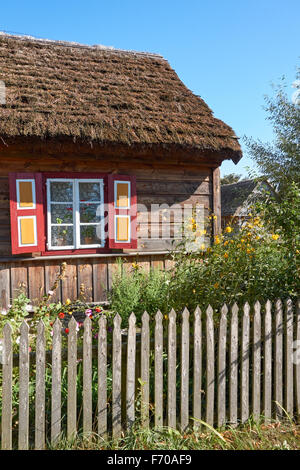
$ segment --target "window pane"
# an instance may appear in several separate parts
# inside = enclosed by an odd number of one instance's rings
[[[83,223],[87,223],[98,222],[100,221],[100,217],[101,205],[97,203],[98,204],[90,203],[81,203],[80,206],[80,222]]]
[[[52,226],[51,229],[51,245],[54,246],[60,247],[61,246],[73,246],[73,226],[65,226],[61,225],[63,226]]]
[[[86,245],[101,244],[101,226],[99,225],[84,225],[80,227],[80,244],[82,245]]]
[[[58,202],[72,202],[73,200],[73,182],[62,182],[56,181],[58,182],[51,182],[50,191],[51,197],[51,201]]]
[[[73,223],[73,206],[68,204],[51,204],[51,223],[56,224],[60,224],[64,223],[71,224]]]
[[[91,182],[79,182],[79,199],[81,202],[88,201],[99,201],[101,200],[100,195],[100,185],[99,183]]]

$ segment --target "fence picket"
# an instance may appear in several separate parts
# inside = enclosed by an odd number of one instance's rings
[[[2,401],[2,450],[12,450],[12,373],[13,359],[12,336],[12,329],[10,324],[6,323],[3,329],[3,364]]]
[[[206,421],[209,425],[213,426],[214,422],[214,399],[215,377],[215,369],[214,362],[215,364],[214,343],[214,332],[213,311],[211,306],[209,305],[206,311]]]
[[[113,334],[113,364],[112,387],[112,429],[113,437],[121,437],[121,377],[122,355],[121,323],[121,318],[119,314],[116,314],[113,321],[114,325]]]
[[[293,410],[293,365],[292,361],[293,347],[293,307],[290,298],[286,303],[286,317],[285,334],[286,332],[285,366],[286,371],[285,378],[285,388],[286,392],[285,399],[285,409],[288,414],[292,416]]]
[[[231,310],[230,338],[230,366],[229,389],[229,421],[232,426],[236,426],[238,417],[238,307],[235,302]]]
[[[67,438],[72,439],[76,434],[77,427],[76,423],[77,417],[77,354],[77,322],[73,316],[68,325],[69,329],[68,340],[68,386],[67,409]]]
[[[193,406],[194,430],[200,430],[200,425],[199,420],[201,420],[201,416],[202,390],[201,391],[202,383],[202,330],[201,315],[201,311],[199,307],[197,307],[194,314],[194,344],[193,367]]]
[[[127,364],[126,397],[126,408],[127,426],[127,430],[133,425],[135,418],[135,371],[136,363],[135,365],[136,357],[136,317],[132,312],[129,318],[128,338],[127,347]]]
[[[297,302],[296,313],[296,348],[297,348],[294,354],[295,364],[295,378],[296,384],[295,383],[296,404],[296,412],[298,421],[299,421],[300,415],[300,355],[299,351],[300,343],[300,300],[299,298]]]
[[[243,424],[249,417],[249,357],[250,353],[249,349],[250,343],[250,315],[249,317],[250,307],[247,301],[244,306],[244,310],[242,324],[242,331],[241,354],[241,411],[241,420]]]
[[[257,300],[254,305],[253,332],[253,364],[252,387],[252,411],[254,419],[258,420],[261,414],[261,305]]]
[[[265,307],[264,330],[264,412],[265,422],[267,422],[271,419],[272,413],[272,341],[272,329],[271,306],[271,302],[268,300]]]
[[[224,425],[226,421],[226,351],[227,329],[227,315],[228,309],[226,305],[224,304],[221,309],[221,316],[219,330],[218,355],[218,416],[217,420],[219,428]]]
[[[182,315],[182,320],[181,343],[181,424],[180,422],[181,431],[184,432],[188,428],[189,422],[189,332],[189,311],[185,308]]]
[[[105,438],[107,434],[107,320],[105,315],[101,315],[99,322],[98,347],[98,432],[99,436]]]
[[[43,450],[45,447],[45,325],[41,319],[37,327],[36,352],[36,378],[35,421],[35,450]]]
[[[176,312],[172,309],[169,315],[168,336],[168,426],[175,429],[176,427]]]
[[[61,322],[57,318],[53,326],[52,358],[52,382],[51,405],[51,443],[56,444],[60,436],[61,432]]]
[[[279,419],[282,417],[283,413],[282,407],[283,405],[283,318],[282,303],[280,299],[277,299],[275,307],[275,363],[274,368],[275,400],[275,404],[276,418]]]
[[[88,316],[84,321],[83,351],[83,434],[88,437],[92,432],[92,341],[91,320]]]
[[[159,310],[155,316],[155,398],[155,427],[163,426],[163,333],[162,314]]]
[[[149,364],[150,356],[150,348],[149,325],[149,316],[147,312],[144,312],[142,319],[141,342],[141,421],[142,427],[147,428],[149,427],[149,381],[150,375],[149,371],[150,363]]]
[[[18,446],[19,450],[27,450],[29,442],[29,336],[28,338],[29,331],[29,327],[25,320],[21,323],[20,332],[19,357],[19,417],[18,440]]]

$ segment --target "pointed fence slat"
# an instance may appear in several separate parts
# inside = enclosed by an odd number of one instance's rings
[[[271,306],[271,302],[267,300],[264,322],[264,414],[265,422],[267,422],[271,419],[272,413],[272,329]]]
[[[226,305],[223,305],[221,312],[221,316],[219,330],[218,353],[218,414],[217,418],[218,428],[224,425],[226,421],[226,351],[227,329],[227,315],[228,309]]]
[[[52,357],[52,379],[51,402],[51,443],[56,444],[60,436],[61,432],[61,323],[58,318],[53,325]]]
[[[292,363],[293,355],[293,307],[290,298],[286,303],[286,326],[285,357],[285,394],[285,409],[288,414],[291,415],[293,414],[293,361]]]
[[[201,386],[202,388],[202,331],[201,314],[201,310],[197,307],[194,314],[194,343],[193,366],[193,412],[194,423],[193,425],[195,431],[200,429],[201,412],[202,394]]]
[[[181,418],[180,416],[181,421],[180,425],[182,433],[188,428],[189,422],[189,333],[189,311],[185,308],[182,315],[181,345]]]
[[[24,320],[20,328],[19,362],[19,418],[18,441],[18,446],[19,450],[27,450],[29,442],[29,336],[29,327],[25,320]]]
[[[229,366],[230,370],[229,385],[229,421],[232,426],[236,426],[238,421],[238,307],[236,303],[232,307],[231,315],[230,332],[230,354],[229,360],[230,364]]]
[[[71,439],[75,437],[77,429],[77,373],[77,322],[73,316],[68,325],[69,329],[68,338],[68,387],[67,410],[67,438]]]
[[[206,423],[212,426],[214,425],[214,400],[215,378],[215,365],[214,336],[214,332],[213,311],[210,305],[206,311]]]
[[[119,314],[117,314],[114,319],[113,340],[113,364],[112,387],[112,429],[113,437],[120,437],[122,429],[121,428],[121,377],[122,355],[121,325],[121,318]]]
[[[150,365],[150,347],[149,324],[149,316],[147,312],[144,312],[142,319],[141,342],[141,421],[142,427],[147,428],[149,427],[149,385],[150,373],[149,369]]]
[[[261,414],[261,349],[261,304],[257,301],[254,305],[253,332],[253,352],[252,361],[253,365],[252,382],[252,411],[254,419],[258,420]]]
[[[283,412],[282,408],[283,406],[283,329],[283,314],[282,303],[280,299],[276,300],[275,313],[275,346],[274,373],[275,391],[274,389],[275,397],[275,406],[276,418],[278,419],[282,418]]]
[[[105,438],[107,434],[107,320],[105,315],[101,315],[99,322],[98,347],[98,434],[103,438]]]
[[[91,320],[88,316],[84,321],[83,351],[83,432],[84,436],[89,436],[92,432],[92,341]]]
[[[300,413],[300,299],[298,299],[296,309],[296,349],[294,354],[295,372],[295,378],[296,382],[295,386],[296,400],[296,412],[298,421],[299,423]]]
[[[35,406],[35,450],[43,450],[45,447],[45,361],[46,357],[45,352],[45,325],[41,319],[37,327],[36,354],[36,383]]]
[[[163,426],[163,332],[162,315],[160,311],[157,311],[155,318],[155,381],[154,388],[155,397],[154,395],[155,405],[155,427]]]
[[[136,316],[132,313],[129,318],[128,338],[127,347],[127,369],[126,392],[126,414],[127,430],[133,425],[135,418],[135,387],[136,349]]]
[[[250,309],[248,302],[246,302],[244,306],[244,310],[242,324],[242,331],[241,354],[241,420],[243,424],[249,417],[249,367],[250,345],[250,319],[249,315]]]
[[[2,430],[2,450],[12,450],[12,370],[13,360],[12,337],[12,330],[10,324],[6,323],[3,329],[3,368],[2,397],[2,424],[1,422]]]
[[[176,429],[176,312],[172,309],[169,315],[168,336],[168,427]]]

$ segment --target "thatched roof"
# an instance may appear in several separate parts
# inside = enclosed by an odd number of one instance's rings
[[[117,50],[94,46],[88,46],[0,34],[0,80],[4,81],[6,86],[6,105],[0,105],[0,137],[32,137],[49,138],[66,137],[87,142],[154,145],[175,146],[200,150],[208,150],[221,155],[222,159],[230,158],[237,162],[241,157],[241,149],[233,130],[223,122],[213,117],[212,112],[203,100],[185,87],[167,61],[158,55]]]
[[[249,210],[249,206],[254,202],[256,198],[262,195],[265,189],[270,189],[266,182],[258,182],[255,180],[248,179],[250,180],[243,180],[239,182],[230,184],[226,184],[221,186],[221,210],[222,216],[246,216]]]

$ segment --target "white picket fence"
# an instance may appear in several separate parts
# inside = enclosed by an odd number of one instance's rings
[[[281,419],[285,411],[291,416],[300,416],[300,364],[294,341],[298,340],[300,345],[300,313],[299,302],[295,310],[290,299],[283,305],[279,299],[274,306],[268,301],[262,310],[258,301],[252,308],[246,302],[241,313],[235,303],[230,310],[224,304],[219,315],[215,315],[210,305],[204,313],[197,307],[192,319],[187,309],[177,316],[173,309],[165,320],[159,310],[153,319],[145,312],[142,318],[141,332],[137,335],[135,314],[130,315],[128,331],[124,337],[121,328],[121,317],[117,314],[114,319],[112,346],[107,343],[107,320],[104,315],[100,317],[97,346],[92,345],[92,327],[90,318],[85,319],[82,355],[83,366],[82,433],[87,436],[93,432],[104,438],[111,433],[115,437],[120,436],[124,427],[129,428],[139,417],[139,425],[144,427],[166,425],[183,431],[192,426],[196,430],[201,427],[201,420],[218,427],[229,424],[235,426],[246,421],[252,414],[257,420],[262,414],[267,422],[270,418]],[[29,327],[25,320],[21,327],[18,360],[19,378],[18,443],[13,443],[12,414],[12,378],[14,363],[11,325],[7,323],[3,330],[2,405],[1,449],[9,449],[13,447],[45,449],[47,439],[45,411],[46,407],[45,374],[49,352],[45,348],[45,328],[43,322],[39,323],[36,333],[36,353],[29,353]],[[76,436],[78,421],[77,396],[77,378],[78,356],[76,322],[73,317],[69,324],[68,344],[67,353],[62,350],[62,326],[58,318],[54,324],[51,357],[51,410],[50,439],[53,444],[57,443],[63,433],[70,438]],[[32,365],[35,375],[35,415],[34,436],[30,434],[29,417],[29,375]],[[67,363],[67,405],[66,430],[62,426],[62,366]],[[92,402],[92,360],[97,361],[97,381],[98,389],[97,404]],[[111,401],[108,400],[108,364],[112,364],[112,384]],[[137,378],[140,384],[140,402],[137,415]],[[152,375],[151,354],[155,356]],[[154,329],[149,327],[154,320]]]

